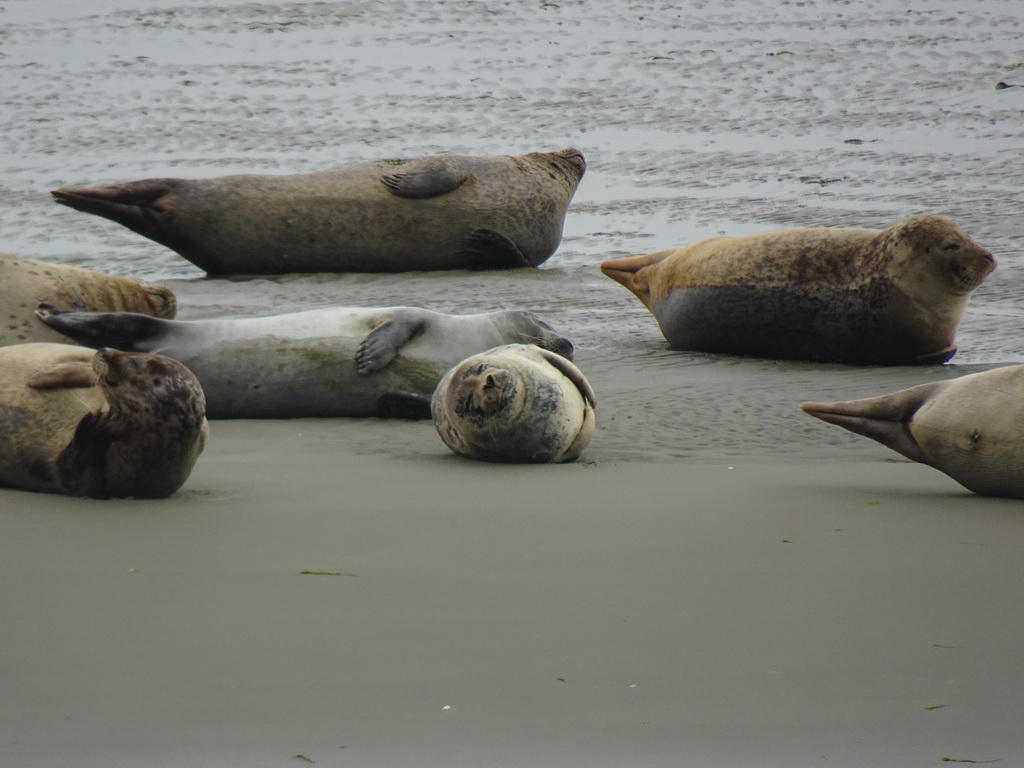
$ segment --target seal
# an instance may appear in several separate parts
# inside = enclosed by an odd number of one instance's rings
[[[208,437],[203,392],[196,378],[181,363],[158,355],[128,353],[107,349],[95,351],[64,344],[30,343],[0,348],[0,486],[96,498],[128,497],[161,498],[171,495],[185,483]]]
[[[952,380],[928,383],[878,397],[849,401],[800,404],[803,411],[822,420],[876,440],[913,461],[933,466],[978,495],[1024,498],[1024,384],[1024,366],[1016,365],[968,375]]]
[[[466,356],[509,342],[527,342],[567,357],[573,356],[573,344],[540,319],[528,312],[510,311],[455,316],[412,307],[369,308],[333,307],[267,317],[242,317],[185,321],[161,320],[130,313],[61,312],[42,306],[37,313],[44,323],[80,344],[136,351],[156,351],[181,361],[197,375],[205,391],[209,418],[387,417],[430,419],[430,397],[443,375]]]
[[[493,462],[526,463],[566,462],[576,460],[590,441],[596,425],[594,410],[596,400],[593,390],[581,371],[566,359],[534,346],[511,343],[468,358],[447,373],[434,392],[431,405],[434,424],[442,440],[454,453],[469,458]]]
[[[716,237],[684,247],[602,263],[601,271],[633,292],[656,318],[667,341],[674,349],[853,364],[907,365],[944,363],[956,353],[955,334],[971,295],[996,266],[995,258],[949,219],[932,215],[909,217],[885,229],[837,228],[794,229],[739,237]]]
[[[59,308],[98,311],[129,311],[164,318],[174,318],[177,300],[171,290],[161,285],[142,283],[73,266],[51,264],[8,253],[0,253],[0,316],[3,320],[0,330],[0,346],[30,342],[66,343],[65,339],[39,321],[35,314],[38,304],[44,302]]]
[[[294,175],[237,175],[196,180],[164,178],[86,188],[62,188],[52,192],[55,201],[78,210],[108,218],[171,249],[210,274],[268,274],[298,272],[388,272],[537,266],[551,256],[559,245],[568,205],[587,167],[581,152],[571,148],[555,152],[493,157],[440,156],[362,163],[320,172]]]

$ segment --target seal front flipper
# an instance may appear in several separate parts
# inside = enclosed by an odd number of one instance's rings
[[[378,411],[378,417],[414,420],[431,420],[431,397],[407,392],[396,391],[381,394],[377,399]]]
[[[455,167],[443,157],[437,158],[425,158],[413,161],[404,165],[402,171],[381,176],[381,181],[395,196],[412,199],[423,199],[435,197],[455,191],[470,178],[468,173]]]
[[[28,380],[27,385],[34,389],[88,388],[95,385],[95,377],[91,362],[70,361],[57,364],[40,370]]]
[[[361,374],[368,374],[383,368],[393,361],[403,347],[422,333],[426,327],[426,321],[422,318],[416,317],[411,313],[396,312],[379,324],[363,339],[356,354],[357,371]]]
[[[107,218],[120,224],[148,238],[161,242],[163,226],[174,217],[174,187],[172,179],[149,179],[131,182],[86,188],[61,188],[50,192],[54,200],[73,209]]]
[[[476,228],[465,238],[465,251],[475,269],[509,269],[531,267],[531,264],[517,246],[506,236],[495,230],[487,228]]]
[[[111,444],[126,431],[127,425],[109,412],[99,411],[87,414],[79,421],[73,439],[55,460],[56,475],[59,484],[68,494],[96,498],[108,498],[108,494],[104,493],[106,460]]]
[[[110,347],[126,351],[149,351],[137,348],[136,343],[156,338],[160,334],[162,320],[138,313],[118,312],[107,313],[60,310],[43,302],[36,310],[37,317],[52,329],[83,345],[97,348]]]

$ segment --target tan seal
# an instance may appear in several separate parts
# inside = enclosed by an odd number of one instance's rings
[[[63,310],[116,311],[129,311],[162,318],[173,318],[177,303],[171,290],[161,285],[142,283],[129,279],[105,274],[78,267],[46,263],[14,254],[0,252],[0,346],[30,342],[66,342],[64,338],[39,321],[34,312],[40,303],[46,303]]]
[[[432,413],[435,426],[444,443],[456,454],[484,461],[519,463],[567,462],[577,459],[590,441],[595,428],[594,407],[596,400],[593,390],[580,370],[565,358],[530,345],[512,344],[498,347],[466,359],[450,371],[439,384],[432,398]]]
[[[168,247],[211,274],[259,274],[301,272],[391,272],[469,268],[505,268],[537,266],[553,254],[560,242],[566,211],[586,167],[582,154],[573,148],[554,152],[492,157],[439,156],[358,164],[315,173],[291,175],[240,175],[200,179],[152,179],[88,188],[62,188],[53,192],[55,201],[81,211],[106,217]]]
[[[106,350],[95,351],[63,344],[32,343],[0,348],[0,486],[97,498],[125,497],[159,498],[171,495],[186,481],[207,439],[204,396],[197,380],[181,363],[162,356]]]
[[[837,228],[794,229],[740,237],[717,237],[688,246],[602,263],[602,272],[631,290],[655,316],[665,337],[674,349],[857,364],[932,364],[944,362],[956,353],[955,333],[971,295],[995,267],[995,258],[949,219],[929,214],[905,219],[885,229]]]
[[[976,494],[1024,499],[1024,366],[1016,365],[964,376],[953,380],[929,383],[882,396],[851,401],[801,404],[801,408],[810,415],[876,440],[910,459],[937,468]]]

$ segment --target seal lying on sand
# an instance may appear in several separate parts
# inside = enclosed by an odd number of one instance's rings
[[[965,376],[953,380],[929,383],[882,396],[852,401],[824,403],[804,403],[800,407],[810,415],[876,440],[910,459],[939,469],[970,490],[981,495],[1024,498],[1024,366],[1017,365]]]
[[[655,316],[666,339],[674,349],[858,364],[940,364],[955,355],[955,333],[971,295],[996,266],[992,254],[969,238],[954,222],[942,217],[925,215],[907,218],[884,230],[848,228],[795,229],[740,237],[717,237],[684,247],[602,263],[601,271],[633,292]]]
[[[31,343],[0,348],[0,486],[97,498],[124,497],[159,498],[171,495],[185,482],[205,444],[208,429],[204,414],[204,395],[196,378],[180,363],[165,357],[106,350],[95,351],[62,344]]]
[[[205,390],[209,418],[287,418],[328,416],[430,418],[430,397],[441,377],[466,356],[508,342],[527,342],[571,358],[574,346],[545,323],[527,312],[509,311],[470,315],[449,315],[416,308],[328,308],[268,317],[165,321],[129,313],[61,312],[42,306],[38,315],[48,325],[81,344],[138,351],[159,351],[184,363],[197,375]]]
[[[315,173],[292,175],[238,175],[195,180],[166,178],[87,188],[61,188],[52,193],[57,203],[105,217],[170,248],[210,274],[264,274],[298,272],[392,272],[447,269],[535,267],[551,256],[559,245],[567,208],[586,167],[582,154],[573,148],[555,152],[493,157],[437,156],[404,161],[369,162]]]
[[[39,342],[66,343],[65,339],[38,320],[34,312],[41,301],[60,308],[97,311],[129,311],[165,318],[174,318],[176,307],[175,297],[170,290],[160,285],[146,284],[73,266],[50,264],[9,253],[0,253],[0,316],[3,320],[0,330],[0,345]]]
[[[432,411],[434,423],[443,441],[455,454],[484,461],[519,463],[567,462],[577,459],[589,443],[595,428],[595,395],[581,371],[566,359],[533,346],[514,344],[495,348],[464,360],[441,380],[432,398]]]

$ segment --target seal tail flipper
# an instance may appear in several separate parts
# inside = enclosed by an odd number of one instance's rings
[[[95,348],[111,347],[131,351],[151,351],[153,345],[138,346],[147,340],[154,340],[160,335],[161,323],[173,322],[135,313],[111,313],[68,311],[59,309],[45,303],[38,306],[36,316],[52,329],[83,345]]]
[[[643,272],[644,268],[660,262],[669,256],[674,250],[667,250],[653,253],[634,256],[621,259],[605,261],[600,266],[602,273],[630,290],[649,310],[653,311],[649,283],[647,277]]]
[[[800,408],[806,413],[822,420],[875,440],[916,462],[928,463],[923,451],[911,432],[910,425],[913,417],[920,407],[948,382],[933,382],[886,395],[858,400],[820,403],[812,402],[801,403]]]
[[[85,188],[61,188],[51,192],[54,201],[77,210],[110,219],[146,237],[156,240],[159,234],[156,228],[156,220],[165,220],[174,212],[170,203],[173,190],[169,179],[148,179],[132,182]]]

